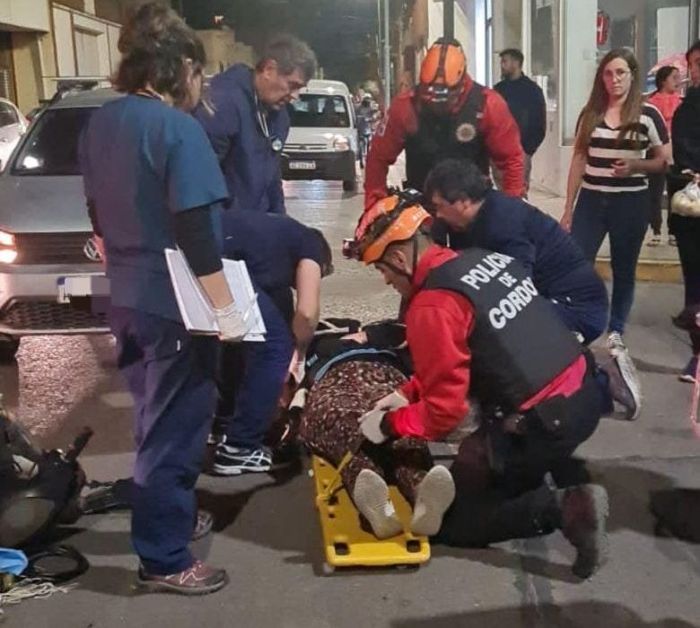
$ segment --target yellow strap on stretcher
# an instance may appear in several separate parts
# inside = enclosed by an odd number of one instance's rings
[[[342,487],[341,480],[341,474],[344,469],[351,460],[355,454],[355,452],[351,450],[345,454],[338,465],[335,469],[335,473],[331,480],[323,491],[316,497],[317,506],[323,503],[328,503],[336,491]]]

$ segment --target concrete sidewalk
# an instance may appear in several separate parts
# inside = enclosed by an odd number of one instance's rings
[[[664,222],[661,245],[654,247],[648,245],[651,235],[651,229],[645,238],[637,268],[637,280],[642,281],[653,281],[667,283],[682,283],[682,276],[677,247],[670,245],[665,223],[667,214],[664,210]],[[565,199],[534,187],[530,193],[530,202],[543,211],[559,220],[563,212]],[[597,271],[608,281],[611,277],[609,243],[607,236],[600,250],[596,264]]]

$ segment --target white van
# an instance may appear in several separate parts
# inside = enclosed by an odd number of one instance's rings
[[[301,90],[299,99],[290,105],[291,126],[289,136],[282,152],[282,174],[284,179],[306,179],[341,180],[345,191],[353,191],[356,187],[356,161],[358,153],[358,138],[354,108],[348,87],[340,81],[320,80],[310,80],[307,86]]]

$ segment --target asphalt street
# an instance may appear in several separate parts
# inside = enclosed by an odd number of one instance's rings
[[[66,540],[85,554],[93,566],[70,592],[5,608],[5,626],[26,628],[207,627],[356,628],[360,626],[397,628],[586,627],[680,627],[700,625],[700,596],[696,595],[700,561],[699,546],[663,534],[649,510],[650,498],[660,499],[671,515],[682,513],[690,534],[700,538],[700,443],[688,415],[692,387],[677,381],[677,373],[690,356],[686,337],[669,323],[682,304],[682,286],[666,284],[640,284],[626,340],[641,373],[646,405],[637,423],[608,419],[579,451],[594,478],[608,488],[611,501],[611,554],[609,563],[590,581],[580,581],[569,572],[573,551],[560,534],[470,551],[434,547],[432,561],[418,569],[339,572],[322,575],[323,554],[311,480],[303,467],[283,476],[248,476],[233,479],[202,476],[198,488],[201,503],[215,514],[215,533],[194,545],[196,554],[228,569],[232,584],[217,594],[198,599],[138,594],[133,588],[136,559],[130,550],[128,513],[86,516],[65,533]],[[90,479],[108,480],[129,475],[131,460],[131,400],[116,369],[110,337],[65,336],[24,338],[15,365],[0,367],[0,389],[10,410],[45,447],[66,445],[85,424],[96,433],[82,460]],[[374,271],[340,258],[340,241],[351,234],[361,209],[361,196],[344,193],[338,183],[303,182],[285,185],[290,214],[325,231],[334,249],[336,273],[324,283],[324,311],[326,315],[353,316],[368,322],[395,314],[399,299]]]

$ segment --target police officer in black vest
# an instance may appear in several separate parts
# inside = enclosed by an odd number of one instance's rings
[[[577,550],[573,573],[588,578],[605,560],[607,541],[605,525],[608,509],[607,495],[603,487],[588,483],[560,490],[544,481],[548,471],[556,478],[556,471],[595,430],[601,415],[602,393],[594,377],[593,360],[540,295],[521,263],[509,256],[476,247],[459,253],[433,244],[425,232],[431,217],[412,197],[391,197],[376,205],[356,249],[360,260],[375,266],[408,303],[405,320],[407,337],[415,372],[408,384],[379,401],[360,421],[360,429],[369,442],[380,443],[390,438],[415,437],[436,441],[462,424],[467,434],[452,470],[458,495],[445,516],[436,540],[455,546],[482,546],[509,539],[536,536],[560,529]],[[478,415],[470,413],[468,396],[476,396],[482,408]]]
[[[447,159],[438,163],[430,173],[424,187],[429,210],[437,217],[431,234],[434,240],[455,250],[480,247],[515,257],[532,277],[539,293],[549,301],[563,323],[587,346],[600,336],[607,327],[609,304],[605,285],[593,266],[569,234],[564,231],[556,220],[525,201],[507,196],[491,187],[489,182],[475,166],[465,160]],[[615,402],[624,409],[624,416],[630,420],[638,419],[642,406],[641,389],[634,363],[627,350],[610,345],[609,353],[597,348],[598,378],[605,395],[604,414],[612,414]]]

